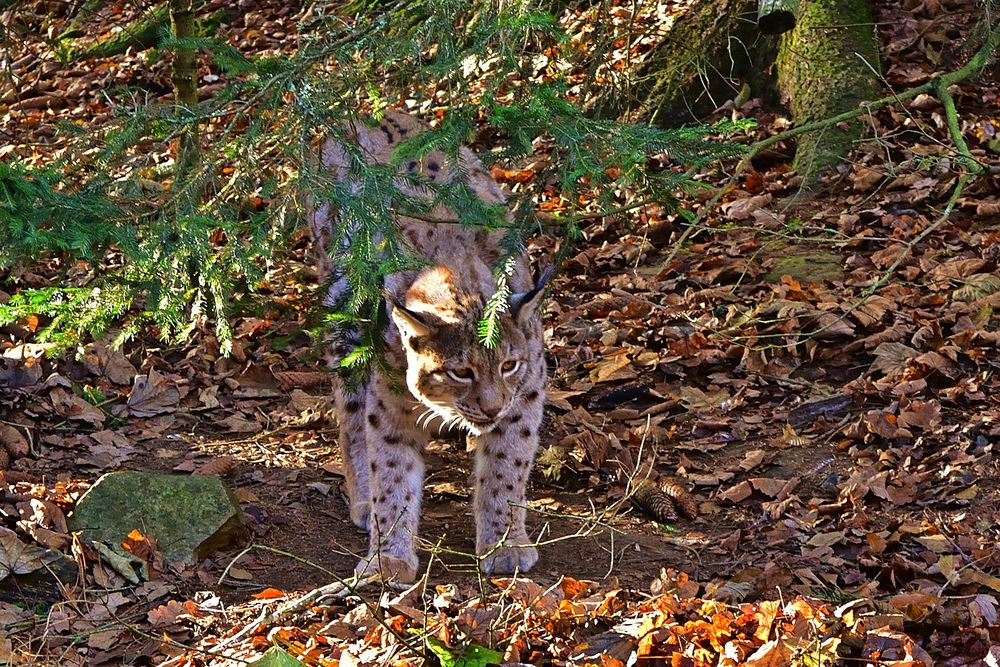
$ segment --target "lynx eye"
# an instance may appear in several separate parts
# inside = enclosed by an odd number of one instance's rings
[[[463,367],[465,368],[447,369],[447,375],[453,380],[464,383],[470,383],[475,377],[475,373],[470,367]]]
[[[510,375],[514,373],[519,369],[520,365],[520,361],[516,360],[506,360],[501,366],[501,371],[503,375]]]

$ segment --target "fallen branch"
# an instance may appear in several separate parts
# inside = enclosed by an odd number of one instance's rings
[[[220,584],[225,578],[229,571],[240,558],[251,550],[256,549],[273,552],[312,566],[333,577],[335,581],[311,590],[282,604],[272,612],[263,611],[255,620],[247,624],[238,632],[222,640],[207,652],[211,654],[217,654],[227,647],[251,635],[261,628],[277,625],[294,615],[325,599],[336,599],[358,594],[358,590],[382,579],[377,573],[340,579],[333,573],[289,552],[260,545],[250,545],[234,557],[226,567],[219,579]],[[408,641],[408,637],[403,636],[386,626],[389,631],[407,648],[417,655],[421,655],[420,651]],[[405,591],[409,586],[393,582],[382,582],[386,587]],[[376,620],[381,624],[386,624],[375,615]],[[363,603],[373,606],[362,598]]]
[[[262,627],[275,625],[282,622],[290,616],[305,609],[322,597],[336,596],[345,597],[353,593],[356,589],[367,585],[378,579],[378,575],[370,575],[360,578],[354,577],[344,580],[339,580],[312,590],[283,604],[272,612],[262,611],[258,618],[244,626],[240,631],[222,640],[209,651],[210,654],[217,654],[225,648],[251,635]]]

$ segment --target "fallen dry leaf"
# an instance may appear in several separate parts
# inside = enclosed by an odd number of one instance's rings
[[[21,542],[13,531],[5,528],[0,528],[0,582],[12,574],[17,575],[30,574],[61,558],[59,553]]]
[[[115,384],[126,385],[131,383],[137,372],[136,368],[125,356],[121,350],[111,349],[104,345],[95,343],[87,346],[81,359],[84,366],[93,373],[106,378]]]
[[[55,388],[48,396],[56,413],[68,420],[85,421],[98,428],[103,426],[106,417],[104,412],[84,399],[61,388]]]
[[[161,414],[175,411],[181,398],[180,392],[174,383],[153,369],[149,373],[135,376],[134,383],[127,404],[129,412],[135,417],[150,417]]]

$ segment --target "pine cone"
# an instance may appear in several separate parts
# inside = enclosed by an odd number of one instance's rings
[[[223,477],[231,473],[238,463],[235,458],[226,456],[227,457],[215,458],[210,460],[194,469],[192,474],[202,476],[214,476]]]
[[[672,499],[675,507],[683,515],[687,518],[692,519],[698,517],[698,505],[696,499],[682,486],[674,482],[666,481],[668,482],[661,483],[660,487],[665,495]]]
[[[273,374],[281,389],[288,391],[298,388],[301,389],[309,389],[319,387],[327,387],[331,381],[331,375],[328,373],[324,373],[313,371],[275,371]]]
[[[0,446],[14,459],[23,458],[29,454],[29,443],[20,430],[10,425],[4,424],[0,424]]]
[[[661,523],[674,523],[678,517],[672,500],[664,492],[651,482],[646,481],[640,484],[632,496],[634,502],[653,519]]]

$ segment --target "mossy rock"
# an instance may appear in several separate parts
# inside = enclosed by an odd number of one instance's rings
[[[137,529],[145,535],[155,536],[158,548],[167,561],[202,559],[213,551],[230,545],[247,534],[239,504],[231,490],[218,477],[159,474],[135,471],[106,473],[81,499],[68,519],[72,531],[82,531],[84,538],[117,547],[132,530]]]
[[[779,257],[775,258],[773,266],[765,276],[765,280],[772,282],[780,282],[782,276],[788,275],[803,284],[828,282],[842,279],[844,274],[841,257],[837,254],[818,251],[810,251],[792,252]]]

